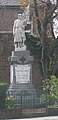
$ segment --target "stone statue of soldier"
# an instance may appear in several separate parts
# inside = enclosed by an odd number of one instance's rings
[[[15,50],[26,50],[26,45],[24,43],[26,39],[25,34],[25,27],[27,20],[28,22],[29,17],[27,16],[29,16],[28,11],[29,13],[29,7],[27,7],[27,12],[25,9],[24,13],[20,14],[18,14],[18,20],[17,18],[14,22],[13,30],[14,40]]]
[[[18,14],[18,20],[17,18],[14,22],[13,30],[14,40],[15,49],[18,48],[20,48],[25,47],[24,43],[26,39],[25,35],[24,26],[24,18],[23,20],[21,14]]]

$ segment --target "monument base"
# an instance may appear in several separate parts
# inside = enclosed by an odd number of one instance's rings
[[[37,105],[38,102],[36,101],[39,101],[37,97],[36,96],[36,91],[32,83],[32,66],[31,62],[33,61],[33,57],[31,56],[30,55],[30,51],[26,50],[21,50],[23,51],[12,51],[12,55],[13,56],[9,57],[10,67],[10,85],[8,90],[7,91],[7,97],[10,97],[14,99],[15,103],[14,102],[15,108],[21,108],[19,107],[27,108],[25,107],[29,108],[33,107],[33,109],[35,104]]]
[[[29,84],[14,84],[10,85],[10,86],[7,92],[7,97],[11,97],[14,98],[15,104],[14,103],[15,108],[22,108],[20,107],[25,108],[33,108],[35,103],[36,97],[36,90],[35,90],[33,85]]]

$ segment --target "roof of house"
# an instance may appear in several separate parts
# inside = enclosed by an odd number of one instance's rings
[[[0,7],[2,4],[2,6],[15,5],[19,5],[20,0],[0,0]]]

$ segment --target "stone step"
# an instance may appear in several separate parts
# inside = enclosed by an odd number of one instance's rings
[[[31,94],[36,94],[36,90],[35,90],[33,85],[31,84],[16,84],[14,85],[15,84],[11,85],[10,86],[8,90],[9,93],[12,94],[10,93],[15,94],[21,94],[22,91],[22,94],[26,94],[24,95],[28,94],[26,95]]]
[[[13,85],[9,85],[11,86],[8,88],[13,89],[11,88],[16,89],[34,89],[34,86],[31,84],[17,84]]]

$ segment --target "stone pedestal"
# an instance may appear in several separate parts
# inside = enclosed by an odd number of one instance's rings
[[[26,105],[30,107],[34,104],[34,100],[36,97],[36,90],[35,90],[33,85],[32,82],[32,66],[31,62],[33,61],[33,57],[31,55],[30,57],[30,52],[27,50],[23,51],[12,51],[12,56],[8,58],[10,65],[10,85],[8,90],[7,91],[7,97],[13,97],[15,100],[15,104],[16,102],[15,106],[18,107],[20,107],[22,104],[22,108],[24,105],[26,108]]]
[[[14,51],[13,50],[12,55],[13,56],[9,57],[10,67],[10,82],[11,84],[24,83],[33,83],[31,82],[32,80],[32,68],[31,61],[33,61],[33,57],[29,55],[31,54],[30,53],[27,49],[26,51]],[[27,80],[26,81],[26,79],[27,79]]]

